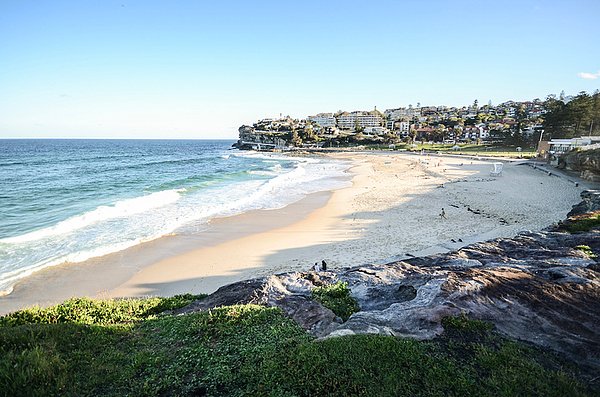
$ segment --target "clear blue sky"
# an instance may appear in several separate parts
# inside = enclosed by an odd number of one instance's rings
[[[158,1],[100,0],[92,1],[0,0],[0,137],[235,138],[238,125],[281,114],[300,118],[322,111],[383,109],[411,104],[462,106],[477,100],[481,103],[545,98],[549,93],[591,91],[600,88],[600,0],[550,1],[360,1],[234,1],[168,0]]]

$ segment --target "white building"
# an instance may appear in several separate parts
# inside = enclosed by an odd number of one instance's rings
[[[403,118],[407,118],[418,117],[421,115],[421,108],[397,108],[395,109],[387,109],[384,114],[386,115],[388,119],[393,120],[399,120]]]
[[[387,124],[387,128],[390,130],[402,135],[407,135],[409,132],[410,128],[410,124],[408,121],[388,120]]]
[[[561,154],[566,152],[577,147],[584,147],[594,145],[593,147],[596,148],[596,144],[600,146],[600,136],[588,136],[586,137],[575,138],[567,139],[552,139],[549,143],[549,149],[550,153],[555,154]]]
[[[336,125],[336,119],[332,113],[320,113],[316,115],[308,117],[308,120],[322,127],[335,127]]]
[[[340,114],[336,117],[338,127],[344,129],[354,130],[356,127],[360,127],[364,128],[369,127],[379,127],[383,125],[383,118],[376,112],[372,112],[357,111],[349,113],[345,112]]]
[[[386,133],[387,131],[384,127],[378,126],[376,127],[365,127],[364,129],[364,133],[370,135],[370,134],[377,135],[382,135]]]

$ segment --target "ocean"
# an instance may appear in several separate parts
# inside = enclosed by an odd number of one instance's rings
[[[0,294],[8,294],[18,280],[42,268],[68,262],[78,262],[117,251],[167,235],[205,232],[212,218],[233,215],[256,209],[278,209],[299,200],[311,193],[343,187],[349,184],[344,176],[349,163],[324,158],[296,157],[273,153],[262,153],[231,150],[231,140],[0,140]]]

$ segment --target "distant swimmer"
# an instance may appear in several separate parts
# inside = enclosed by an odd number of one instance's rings
[[[439,215],[441,219],[447,219],[446,216],[446,214],[444,208],[443,209],[442,207],[441,212]]]

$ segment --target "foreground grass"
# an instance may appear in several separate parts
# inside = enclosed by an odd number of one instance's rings
[[[223,307],[206,312],[178,316],[158,315],[158,307],[173,309],[193,297],[173,299],[110,301],[77,300],[34,313],[20,312],[0,319],[0,393],[7,396],[106,396],[252,396],[256,395],[275,396],[514,396],[519,395],[564,396],[588,395],[584,386],[577,382],[556,358],[520,344],[503,339],[493,333],[489,324],[461,318],[445,319],[445,336],[429,342],[373,335],[350,336],[316,341],[276,309],[252,305]]]

